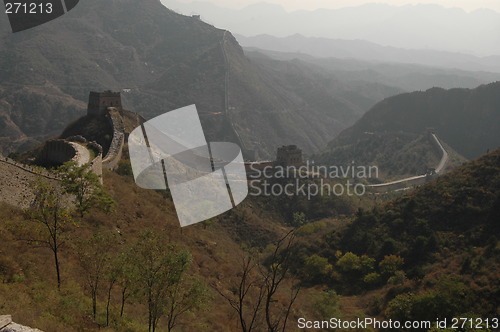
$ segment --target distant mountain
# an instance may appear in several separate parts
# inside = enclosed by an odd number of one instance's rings
[[[361,40],[351,40],[308,37],[298,34],[280,38],[264,34],[250,37],[235,35],[242,47],[253,47],[266,50],[300,54],[323,58],[354,59],[380,63],[409,64],[415,64],[443,68],[451,68],[469,71],[479,71],[500,72],[500,56],[477,57],[473,55],[425,49],[408,49],[384,46]]]
[[[125,105],[146,115],[152,116],[189,103],[195,103],[206,95],[219,96],[220,103],[200,103],[201,109],[211,111],[222,110],[224,69],[220,47],[223,32],[194,19],[173,13],[156,1],[150,0],[138,2],[127,0],[104,1],[89,0],[82,3],[66,15],[39,27],[20,33],[12,34],[6,20],[0,21],[0,86],[3,91],[0,106],[0,114],[3,119],[0,134],[5,143],[1,147],[5,154],[31,139],[40,139],[59,134],[70,120],[84,114],[89,91],[131,89],[131,93],[123,95]],[[215,59],[211,66],[196,70],[194,75],[188,78],[193,83],[208,87],[198,94],[201,98],[181,101],[155,94],[142,88],[145,84],[159,79],[167,68],[210,55]],[[184,86],[192,91],[196,86]],[[206,77],[206,81],[202,81],[199,77]]]
[[[312,64],[316,66],[320,66],[325,72],[329,72],[341,81],[372,83],[376,83],[400,88],[406,92],[418,90],[426,90],[433,87],[452,88],[474,88],[482,84],[485,84],[500,80],[500,73],[496,73],[469,71],[433,67],[421,65],[398,63],[376,62],[351,59],[329,58],[319,58],[301,53],[290,53],[266,50],[255,48],[245,48],[247,56],[255,58],[262,57],[262,55],[278,60],[288,61],[293,60],[296,62],[300,61],[306,64]]]
[[[298,144],[308,153],[318,150],[342,130],[352,124],[377,101],[400,92],[399,88],[370,83],[358,93],[358,85],[347,84],[327,73],[317,69],[313,71],[299,63],[276,63],[276,69],[246,58],[244,52],[230,33],[213,27],[195,18],[177,14],[154,0],[135,1],[129,0],[87,0],[63,17],[28,31],[12,34],[6,20],[0,21],[0,152],[6,154],[17,149],[23,150],[48,137],[58,135],[68,122],[84,114],[89,91],[106,90],[125,91],[122,95],[125,108],[138,112],[147,119],[171,110],[191,104],[197,104],[208,140],[216,141],[233,141],[241,144],[247,157],[251,158],[254,150],[258,157],[266,159],[274,157],[276,147],[282,144]]]
[[[427,4],[396,6],[375,3],[337,9],[320,9],[313,11],[298,11],[288,12],[278,5],[266,3],[255,4],[239,10],[222,8],[203,2],[182,3],[176,0],[161,0],[168,7],[186,14],[199,13],[204,20],[219,27],[228,29],[235,33],[247,36],[263,34],[284,37],[299,33],[306,36],[353,40],[364,40],[379,44],[401,48],[448,51],[484,55],[500,55],[500,13],[484,9],[468,13],[458,8],[445,8],[438,5]]]
[[[437,134],[439,138],[460,154],[469,159],[475,158],[500,146],[500,81],[473,89],[455,89],[447,90],[439,88],[433,88],[423,92],[417,92],[407,93],[385,99],[376,105],[369,111],[353,126],[345,130],[328,145],[329,149],[320,156],[325,161],[334,160],[339,154],[344,156],[362,158],[364,153],[369,153],[374,156],[383,154],[386,149],[398,142],[398,147],[392,153],[399,151],[404,154],[403,149],[405,145],[401,140],[403,136],[412,137],[423,133],[431,127]],[[380,138],[390,139],[393,143],[383,142],[379,144],[373,144],[367,149],[366,142],[371,141],[371,136],[366,135],[373,135]]]

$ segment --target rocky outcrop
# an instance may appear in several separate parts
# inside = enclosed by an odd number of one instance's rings
[[[5,316],[0,316],[0,332],[43,332],[43,331],[25,326],[12,322],[12,319],[10,315],[3,315]]]

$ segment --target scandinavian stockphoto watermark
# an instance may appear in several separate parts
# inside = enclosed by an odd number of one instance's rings
[[[254,164],[250,165],[250,173],[249,178],[255,180],[250,182],[250,196],[301,196],[305,197],[309,200],[316,196],[363,196],[366,192],[366,187],[362,180],[365,179],[379,178],[379,170],[377,166],[372,166],[356,165],[354,161],[347,165],[331,166],[317,165],[312,161],[307,161],[305,164],[298,166],[291,165],[287,166],[277,165],[267,166],[263,168],[257,168]]]
[[[131,132],[128,139],[130,158],[134,177],[137,185],[145,189],[166,190],[168,185],[181,226],[188,226],[217,216],[233,208],[244,200],[248,194],[247,178],[241,150],[236,144],[224,142],[213,142],[207,143],[197,110],[195,105],[192,105],[163,114],[146,122]]]
[[[181,226],[188,226],[214,217],[234,208],[248,196],[250,187],[252,196],[276,196],[287,195],[304,196],[310,199],[317,195],[354,196],[363,196],[367,190],[361,180],[378,177],[378,168],[374,165],[369,167],[352,164],[345,166],[318,166],[311,162],[298,166],[282,166],[275,163],[267,167],[257,168],[250,162],[248,177],[240,147],[234,143],[222,142],[207,142],[195,104],[186,107],[165,113],[146,122],[132,131],[128,139],[129,151],[133,174],[137,185],[146,189],[170,191]]]

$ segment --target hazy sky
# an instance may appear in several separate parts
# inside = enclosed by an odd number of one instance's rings
[[[308,10],[312,10],[320,8],[336,8],[360,5],[366,3],[371,3],[375,2],[396,5],[427,3],[439,4],[446,7],[458,7],[468,11],[474,10],[480,8],[488,8],[500,12],[500,0],[428,0],[424,1],[406,0],[376,0],[372,1],[362,0],[265,0],[261,1],[257,0],[196,0],[202,2],[210,2],[222,7],[233,8],[241,8],[253,3],[264,2],[280,4],[289,11],[303,9]],[[192,0],[177,0],[181,2],[192,2]]]

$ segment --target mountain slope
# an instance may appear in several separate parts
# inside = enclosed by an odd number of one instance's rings
[[[11,34],[5,20],[0,23],[0,86],[6,91],[0,104],[2,149],[4,154],[28,145],[57,134],[63,129],[63,124],[83,114],[89,91],[127,89],[123,96],[124,106],[148,119],[168,111],[191,104],[197,105],[208,140],[238,142],[243,148],[247,158],[259,157],[265,159],[274,157],[276,147],[282,144],[297,144],[310,154],[322,147],[343,129],[349,126],[377,101],[401,91],[395,88],[379,89],[377,84],[368,85],[366,91],[356,92],[357,88],[320,71],[309,72],[310,68],[297,63],[292,65],[294,80],[289,82],[282,72],[247,59],[241,48],[231,34],[207,24],[195,18],[179,15],[161,5],[157,0],[146,0],[139,3],[131,0],[98,1],[89,0],[82,3],[65,16],[41,26],[18,34]],[[66,101],[60,105],[41,106],[53,99]],[[319,88],[315,95],[307,91],[301,82],[307,82],[310,88]],[[17,95],[26,104],[23,108],[13,97]],[[43,91],[49,89],[61,91],[50,94]],[[37,119],[36,126],[30,123],[29,119]],[[26,97],[35,93],[38,98]],[[279,64],[284,70],[288,64]]]
[[[165,69],[187,58],[195,58],[217,45],[223,33],[201,22],[173,13],[155,1],[144,1],[140,3],[125,0],[104,2],[90,0],[82,3],[69,13],[61,18],[39,27],[19,34],[9,34],[6,22],[2,22],[0,49],[0,67],[2,71],[0,78],[0,85],[7,91],[5,101],[13,106],[11,111],[18,113],[13,122],[28,136],[38,133],[20,119],[26,111],[16,108],[16,104],[8,95],[24,89],[29,91],[54,86],[61,90],[60,96],[66,96],[69,103],[78,103],[78,110],[83,114],[89,91],[110,89],[119,91],[123,88],[132,88],[132,94],[123,97],[125,104],[133,107],[150,116],[161,113],[178,106],[164,97],[150,96],[147,91],[143,92],[140,86],[159,78]],[[53,115],[41,118],[39,134],[54,135],[43,128],[46,123],[54,123],[59,117],[66,121],[76,117],[75,113],[69,114],[64,107],[53,108]],[[31,102],[27,107],[29,112],[36,115],[40,112],[39,103]],[[61,124],[53,128],[60,132],[64,126]],[[211,76],[217,82],[223,78]],[[0,136],[9,137],[1,130]],[[3,107],[1,113],[9,115]]]
[[[352,303],[357,303],[370,315],[396,320],[431,320],[456,317],[494,317],[498,315],[499,284],[498,273],[500,268],[498,235],[500,231],[500,148],[437,178],[393,201],[369,210],[361,210],[343,226],[340,222],[334,231],[321,231],[321,223],[303,226],[303,231],[306,235],[298,252],[297,269],[305,281],[312,284],[327,284],[342,294],[356,295]]]
[[[473,89],[455,89],[447,90],[435,88],[422,92],[407,93],[388,98],[377,104],[368,112],[353,126],[345,130],[329,144],[329,149],[333,151],[337,148],[354,143],[361,139],[367,133],[394,133],[401,132],[415,134],[423,134],[429,127],[435,130],[439,138],[460,154],[467,158],[472,159],[484,153],[489,149],[497,148],[500,144],[500,94],[500,81]]]

